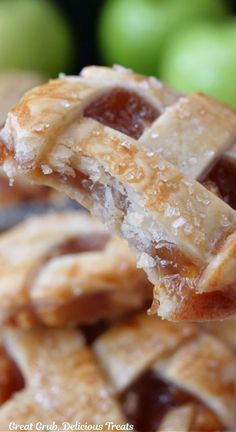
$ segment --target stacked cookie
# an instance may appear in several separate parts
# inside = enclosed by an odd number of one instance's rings
[[[31,430],[90,430],[133,430],[137,432],[231,431],[236,427],[236,341],[234,333],[236,307],[234,257],[235,243],[234,140],[236,133],[236,114],[221,104],[202,95],[183,96],[166,87],[153,78],[139,76],[121,68],[110,69],[92,67],[85,69],[80,77],[63,77],[30,91],[10,113],[0,134],[3,166],[10,178],[20,172],[24,178],[41,185],[49,185],[74,198],[106,222],[108,229],[86,213],[68,211],[30,218],[0,236],[0,318],[1,330],[0,377],[2,384],[0,415],[0,429],[8,430],[15,425],[31,425]],[[224,321],[203,323],[203,319],[230,318]],[[166,319],[177,319],[181,322],[162,320],[156,312]]]

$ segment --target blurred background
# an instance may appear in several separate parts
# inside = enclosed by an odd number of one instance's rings
[[[47,76],[55,76],[60,72],[77,73],[87,64],[111,64],[118,63],[142,73],[156,76],[177,88],[184,91],[201,90],[221,99],[236,107],[236,87],[234,83],[236,72],[236,21],[234,17],[236,2],[227,0],[25,0],[0,0],[0,70],[20,69],[35,70],[43,73]]]
[[[83,66],[91,64],[105,65],[120,64],[141,73],[155,76],[180,91],[202,91],[223,101],[236,109],[236,2],[228,0],[0,0],[0,124],[4,123],[8,111],[28,89],[62,72],[69,74],[78,74]],[[20,175],[13,187],[9,187],[9,181],[0,169],[0,230],[11,225],[29,213],[42,211],[53,206],[67,208],[68,204],[64,198],[46,188],[30,187]]]

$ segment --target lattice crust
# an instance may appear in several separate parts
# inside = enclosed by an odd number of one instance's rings
[[[7,358],[23,378],[20,389],[13,389],[6,402],[0,407],[0,428],[6,430],[10,421],[25,423],[41,421],[47,423],[53,418],[56,423],[77,421],[106,425],[107,420],[120,424],[133,423],[135,431],[193,431],[197,432],[234,430],[236,423],[235,403],[236,399],[236,354],[227,344],[196,325],[180,325],[138,314],[100,334],[90,346],[85,343],[86,332],[69,329],[56,329],[36,328],[29,331],[11,328],[4,330],[3,339]],[[7,389],[7,375],[4,383]]]
[[[48,423],[53,419],[57,423],[76,420],[82,423],[88,421],[94,424],[103,424],[105,420],[123,423],[123,417],[118,405],[114,399],[101,371],[98,366],[92,353],[84,344],[82,336],[74,330],[47,330],[39,328],[31,331],[13,330],[6,331],[5,340],[8,351],[15,360],[23,375],[25,382],[25,388],[11,397],[0,409],[0,427],[7,430],[10,421],[16,421],[22,424],[31,422],[35,424],[40,421]]]
[[[176,94],[153,78],[146,78],[120,68],[114,70],[92,67],[84,69],[80,77],[62,77],[27,93],[20,104],[9,113],[6,124],[1,133],[3,148],[4,167],[9,176],[13,176],[17,167],[34,182],[55,187],[76,199],[107,223],[110,228],[126,238],[138,257],[138,265],[144,268],[155,287],[153,310],[168,319],[204,319],[223,318],[236,312],[235,277],[235,253],[236,195],[234,191],[234,175],[235,159],[236,115],[230,108],[199,93],[185,97]],[[222,178],[227,178],[226,185],[221,183]],[[224,176],[219,175],[223,168]]]
[[[18,325],[27,326],[40,322],[53,326],[69,323],[86,323],[95,321],[101,318],[116,317],[132,310],[138,309],[151,300],[152,290],[144,272],[136,268],[136,262],[125,241],[110,236],[105,228],[98,222],[85,213],[73,212],[69,213],[53,213],[48,215],[32,218],[3,234],[0,239],[0,322],[13,322]]]

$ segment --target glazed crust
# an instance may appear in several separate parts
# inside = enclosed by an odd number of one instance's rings
[[[138,314],[108,329],[95,340],[90,347],[86,343],[82,332],[78,330],[36,328],[27,331],[10,327],[3,331],[3,344],[8,356],[13,359],[24,379],[25,385],[20,391],[9,396],[9,400],[0,407],[0,428],[6,428],[10,421],[25,423],[41,421],[46,422],[53,418],[57,424],[62,421],[101,424],[111,421],[121,424],[127,423],[126,408],[122,401],[125,395],[136,381],[145,378],[145,374],[150,372],[168,385],[172,385],[188,397],[176,406],[165,410],[158,421],[156,427],[159,432],[167,430],[196,431],[228,430],[234,428],[236,423],[235,411],[236,391],[236,355],[224,339],[220,340],[201,327],[191,324],[175,324],[142,314]],[[133,395],[133,406],[139,400]]]
[[[138,265],[144,268],[155,287],[153,310],[168,319],[202,319],[223,318],[236,311],[235,278],[235,237],[236,213],[232,208],[196,180],[223,154],[229,157],[236,134],[236,115],[230,108],[208,97],[198,94],[182,97],[164,86],[153,78],[146,78],[127,71],[92,67],[84,70],[80,77],[62,77],[27,93],[20,104],[9,113],[7,123],[0,136],[4,146],[5,171],[13,177],[16,163],[31,181],[55,187],[76,199],[108,224],[109,228],[126,238],[137,255]],[[143,132],[138,141],[85,115],[92,103],[114,88],[121,88],[134,92],[158,111],[159,117]],[[167,272],[161,263],[166,260],[166,253],[170,262],[174,262],[179,270]]]
[[[144,272],[136,268],[135,258],[129,250],[125,241],[110,236],[103,226],[87,214],[75,212],[67,213],[54,213],[39,217],[32,218],[3,234],[0,238],[0,305],[0,315],[1,323],[12,322],[23,327],[30,326],[39,322],[52,326],[56,326],[64,324],[83,324],[96,321],[103,318],[115,318],[131,310],[138,309],[151,299],[151,285],[148,281]]]
[[[105,421],[113,421],[119,424],[123,422],[123,417],[119,407],[112,395],[103,373],[98,366],[92,353],[85,345],[82,336],[73,329],[54,329],[48,330],[37,328],[25,332],[21,330],[11,329],[5,332],[5,344],[10,355],[15,360],[25,379],[26,385],[23,390],[14,394],[0,409],[0,427],[4,430],[8,430],[9,423],[15,421],[22,424],[32,423],[36,429],[36,422],[50,423],[52,419],[59,424],[66,421],[70,422],[77,421],[82,423],[89,422],[93,424],[105,424]]]

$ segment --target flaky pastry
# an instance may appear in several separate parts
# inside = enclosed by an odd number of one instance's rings
[[[107,421],[120,425],[131,425],[134,431],[145,432],[197,432],[234,430],[236,423],[236,353],[225,341],[219,339],[196,325],[188,324],[176,324],[161,320],[155,316],[149,317],[144,314],[138,314],[106,330],[91,326],[89,330],[37,328],[29,330],[18,329],[9,327],[3,331],[3,350],[0,356],[0,369],[1,393],[5,392],[0,409],[0,429],[7,430],[11,421],[20,424],[52,423],[52,418],[57,426],[62,427],[62,422],[103,425],[103,430],[108,430]],[[11,377],[15,376],[14,387]]]
[[[137,255],[138,265],[144,268],[155,287],[152,311],[168,319],[193,319],[197,320],[223,318],[236,312],[235,268],[236,224],[234,181],[236,121],[236,114],[225,105],[201,94],[182,96],[163,85],[154,78],[146,78],[121,68],[110,69],[90,67],[84,69],[79,77],[62,77],[27,93],[20,103],[8,115],[7,122],[0,135],[4,169],[11,178],[19,169],[33,182],[52,186],[74,198],[108,224],[109,228],[126,238]]]
[[[104,318],[115,318],[132,310],[139,309],[147,302],[151,300],[151,285],[148,281],[145,272],[136,268],[135,258],[130,251],[126,242],[110,235],[102,225],[87,214],[76,212],[54,213],[39,217],[33,217],[13,228],[0,236],[0,320],[2,324],[8,322],[25,327],[34,325],[39,322],[52,326],[56,326],[64,324],[86,324]]]

